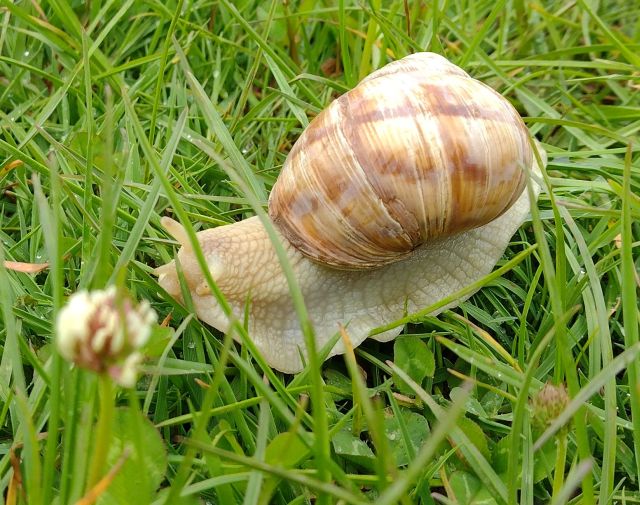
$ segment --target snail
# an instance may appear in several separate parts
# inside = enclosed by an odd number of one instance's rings
[[[502,255],[511,238],[529,214],[530,203],[526,186],[528,172],[538,170],[527,130],[516,110],[505,98],[438,54],[418,52],[380,68],[333,102],[315,118],[293,146],[269,197],[269,215],[283,244],[314,327],[318,350],[344,325],[354,347],[369,336],[370,331],[430,305],[489,274]],[[239,222],[199,232],[197,238],[214,279],[240,321],[249,306],[248,333],[270,366],[286,373],[297,373],[304,367],[305,345],[287,283],[268,234],[257,216]],[[177,255],[198,317],[223,332],[229,331],[229,322],[211,294],[180,224],[166,217],[161,222],[182,245]],[[176,298],[182,297],[174,261],[158,268],[159,285]],[[403,330],[401,326],[372,336],[379,341],[392,340]],[[344,353],[343,342],[337,342],[329,355]],[[532,181],[536,198],[540,188]],[[438,311],[458,305],[461,299]]]

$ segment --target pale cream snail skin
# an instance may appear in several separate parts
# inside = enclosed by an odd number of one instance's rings
[[[503,254],[513,235],[528,217],[530,206],[526,184],[527,173],[538,171],[525,124],[507,100],[441,56],[431,53],[417,53],[392,63],[369,75],[356,87],[330,104],[305,130],[292,149],[270,194],[269,215],[280,235],[315,329],[318,350],[344,325],[354,346],[361,344],[370,331],[425,308],[487,275]],[[265,229],[256,216],[240,222],[200,232],[196,235],[215,281],[241,321],[250,296],[248,333],[270,366],[286,373],[300,372],[306,349],[285,277]],[[177,254],[199,319],[226,333],[230,323],[211,294],[180,223],[164,217],[162,224],[183,245]],[[172,262],[157,269],[160,286],[177,299],[182,298],[175,266]],[[383,342],[393,339],[403,330],[401,326],[372,337]],[[330,355],[344,353],[342,342],[337,343]],[[460,299],[437,312],[460,304]],[[532,181],[536,198],[540,187]],[[544,163],[544,152],[538,147]]]

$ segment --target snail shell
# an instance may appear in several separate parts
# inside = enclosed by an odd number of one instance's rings
[[[505,212],[521,194],[525,184],[525,167],[531,167],[532,157],[527,130],[519,115],[506,99],[441,56],[431,53],[417,53],[388,65],[368,76],[359,85],[336,100],[311,123],[293,147],[273,188],[269,202],[270,217],[287,239],[306,256],[327,265],[348,269],[372,268],[400,260],[427,240],[448,236],[486,224]]]
[[[526,129],[514,109],[502,97],[438,55],[421,52],[390,64],[374,73],[320,114],[295,144],[272,191],[269,208],[314,327],[318,350],[333,338],[341,324],[345,326],[353,346],[359,345],[375,329],[429,306],[486,276],[501,257],[515,232],[526,219],[531,204],[527,190],[523,192],[528,167],[536,171]],[[248,313],[248,334],[270,366],[293,374],[304,367],[306,348],[286,279],[265,228],[256,216],[239,222],[198,232],[198,241],[213,277],[239,321]],[[211,293],[180,223],[163,217],[163,224],[182,245],[177,256],[198,317],[221,331],[228,332],[231,324]],[[179,277],[173,261],[156,269],[161,287],[178,299],[182,299]],[[372,337],[384,342],[400,334],[401,325]],[[329,356],[345,352],[340,340],[329,352]],[[540,187],[532,181],[533,194],[537,197]],[[462,302],[457,300],[434,314]]]

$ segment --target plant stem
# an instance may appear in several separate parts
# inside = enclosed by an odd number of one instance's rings
[[[99,397],[99,409],[96,436],[94,443],[95,448],[90,465],[89,476],[86,489],[90,489],[101,479],[106,461],[108,452],[114,413],[114,391],[111,378],[105,375],[99,377],[98,391]]]
[[[553,486],[553,498],[555,498],[562,490],[564,482],[564,476],[566,460],[567,446],[567,434],[563,429],[556,439],[557,440],[556,455]]]

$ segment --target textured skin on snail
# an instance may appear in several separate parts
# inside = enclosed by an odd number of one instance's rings
[[[442,57],[431,53],[419,53],[405,58],[371,74],[356,87],[331,103],[307,128],[293,147],[272,190],[269,203],[269,216],[287,239],[304,254],[324,264],[347,269],[370,268],[399,260],[430,238],[444,237],[485,224],[499,216],[514,203],[525,185],[524,166],[530,167],[532,159],[527,130],[519,115],[507,100]]]
[[[270,199],[270,213],[281,234],[281,238],[314,326],[318,350],[337,333],[340,324],[345,326],[353,345],[359,345],[371,331],[426,307],[484,277],[500,259],[512,236],[529,214],[525,167],[533,167],[528,134],[517,114],[506,100],[441,57],[424,52],[390,64],[373,73],[347,95],[346,101],[357,100],[363,110],[374,110],[355,125],[338,127],[326,114],[337,114],[343,122],[354,121],[355,115],[345,116],[345,104],[331,105],[319,116],[294,146]],[[256,217],[198,233],[198,239],[214,279],[230,304],[236,317],[242,320],[249,300],[248,333],[270,366],[292,374],[304,368],[301,356],[307,354],[287,283],[262,222]],[[162,223],[184,245],[177,254],[199,318],[226,333],[230,323],[211,294],[179,223],[165,218]],[[328,139],[360,135],[371,144],[373,160],[384,162],[380,174],[371,164],[366,167],[366,177],[351,185],[343,177],[360,177],[365,164],[353,159],[366,155],[351,149],[352,140],[341,145],[346,149],[341,156]],[[381,105],[380,111],[396,110],[396,115],[382,117],[368,95],[360,94],[382,80],[396,79],[396,94]],[[407,89],[437,89],[437,100],[431,100],[430,92],[419,95],[429,105],[417,105],[418,120],[408,110],[400,114],[397,101],[413,100]],[[179,300],[181,296],[175,265],[172,262],[157,269],[160,285]],[[311,231],[312,242],[320,247],[300,248],[300,238],[291,238],[292,230]],[[397,336],[403,327],[398,327],[372,337],[385,342]],[[315,205],[298,200],[296,194],[279,188],[292,184],[305,198],[317,200]],[[382,239],[371,238],[373,222],[382,226]],[[329,241],[319,234],[345,224]],[[393,198],[374,187],[391,183]],[[352,200],[373,194],[373,200],[355,205]],[[332,349],[331,355],[345,352],[341,341]],[[325,154],[330,161],[325,173],[320,165]],[[318,224],[319,216],[329,218],[330,225]],[[394,95],[389,83],[384,84],[386,96]],[[348,238],[344,245],[331,245],[332,241]],[[400,72],[411,76],[398,80]],[[540,188],[532,182],[536,197]],[[395,146],[387,152],[382,144]],[[339,269],[319,262],[321,258]],[[384,264],[364,271],[365,267]],[[300,166],[309,165],[308,173]]]

